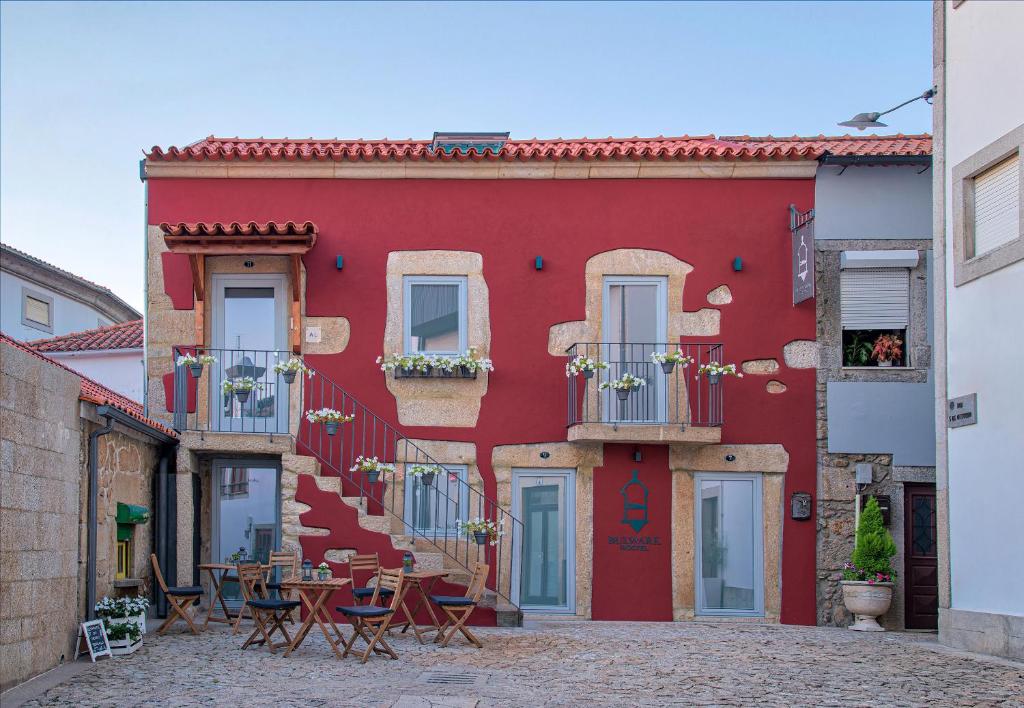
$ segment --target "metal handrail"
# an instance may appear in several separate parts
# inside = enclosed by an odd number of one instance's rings
[[[401,522],[402,533],[427,541],[469,573],[481,552],[491,567],[490,586],[501,597],[513,604],[513,565],[517,562],[516,545],[523,537],[523,523],[472,484],[436,460],[331,379],[312,369],[310,378],[300,372],[290,384],[272,370],[275,363],[288,361],[293,355],[286,351],[258,350],[234,350],[200,347],[174,347],[174,428],[179,431],[222,432],[275,435],[294,434],[297,445],[342,479],[342,484],[358,490],[360,501],[370,515],[386,515]],[[425,503],[433,526],[419,525],[405,499],[415,502],[415,492],[408,492],[396,499],[397,484],[389,479],[370,484],[362,473],[351,471],[358,456],[375,457],[402,472],[406,485],[419,484],[419,494],[429,494]],[[457,521],[478,517],[493,522],[502,532],[495,545],[479,547],[467,535],[458,533]],[[308,421],[302,413],[327,407],[353,417],[353,421],[340,425],[336,435],[328,435],[325,425]],[[238,379],[247,374],[263,386],[260,396],[251,395],[242,403],[221,390],[224,381]],[[194,377],[187,366],[176,363],[183,354],[211,354],[216,360]],[[431,485],[424,485],[407,472],[415,464],[437,467],[440,471]],[[199,394],[205,385],[205,398]]]
[[[601,423],[615,425],[679,425],[683,430],[687,427],[718,427],[724,423],[722,385],[696,373],[699,366],[714,361],[723,363],[724,349],[721,343],[653,342],[579,342],[566,349],[567,365],[579,356],[606,365],[587,375],[583,373],[568,376],[567,397],[567,427],[585,423]],[[600,388],[620,378],[627,373],[644,380],[645,384],[621,396],[612,388]],[[688,365],[661,366],[650,355],[678,352],[694,360]]]

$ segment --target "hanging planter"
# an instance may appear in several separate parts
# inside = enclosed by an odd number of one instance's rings
[[[328,408],[324,408],[317,410],[307,410],[306,417],[310,423],[323,423],[328,436],[334,436],[337,432],[340,424],[352,422],[355,418],[354,414],[346,415],[334,409]]]
[[[738,372],[735,364],[728,364],[722,365],[715,361],[698,366],[697,376],[706,375],[710,385],[718,385],[723,375],[734,376],[738,378],[742,378],[743,374]]]
[[[682,369],[694,362],[693,358],[683,354],[680,349],[675,352],[658,353],[656,352],[651,354],[652,361],[660,365],[662,370],[666,374],[671,374],[678,363]]]
[[[261,391],[263,388],[262,384],[256,381],[251,377],[246,376],[241,378],[225,380],[222,385],[222,390],[225,394],[229,395],[233,394],[240,404],[246,403],[253,391]]]
[[[417,464],[412,466],[409,471],[410,475],[418,479],[423,486],[429,486],[433,483],[435,476],[440,470],[439,465],[421,465]]]
[[[303,361],[296,357],[292,357],[286,362],[280,362],[274,365],[273,371],[281,376],[287,385],[293,384],[297,374],[301,373],[305,374],[311,379],[315,373],[312,370],[305,366]]]
[[[582,373],[585,379],[589,379],[593,378],[596,372],[608,368],[608,363],[580,355],[575,355],[566,365],[566,373],[567,379]]]
[[[503,527],[503,522],[496,525],[494,521],[478,518],[464,522],[457,519],[457,526],[459,533],[465,534],[468,537],[472,537],[475,542],[480,546],[488,544],[492,546],[496,546],[500,537],[504,535]]]
[[[372,485],[377,483],[382,473],[393,473],[395,469],[395,465],[390,463],[382,462],[376,457],[369,458],[360,456],[356,458],[355,464],[350,469],[351,472],[362,472],[365,476],[368,483]]]
[[[617,398],[621,401],[627,400],[631,392],[647,384],[646,380],[635,376],[629,373],[625,373],[621,378],[607,382],[600,383],[600,390],[606,390],[611,389],[615,391]]]
[[[202,374],[204,365],[214,363],[217,359],[211,355],[196,355],[190,353],[178,356],[177,362],[178,366],[187,366],[193,378],[198,379]]]

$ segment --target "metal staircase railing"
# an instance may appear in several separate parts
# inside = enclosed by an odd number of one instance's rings
[[[339,426],[335,435],[328,435],[325,424],[299,421],[297,443],[339,476],[365,500],[367,513],[377,511],[401,522],[402,533],[428,542],[468,572],[472,572],[474,563],[481,554],[491,566],[490,587],[501,597],[512,604],[513,565],[520,558],[515,545],[523,540],[523,524],[456,471],[437,461],[398,430],[378,416],[340,386],[316,370],[311,378],[302,377],[302,411],[332,408],[354,419]],[[501,532],[494,545],[478,545],[470,535],[460,534],[456,522],[477,517],[492,521]],[[395,474],[383,474],[378,481],[369,484],[364,473],[352,469],[360,456],[395,465]],[[436,466],[440,471],[429,486],[407,473],[413,465]],[[402,478],[402,494],[399,493],[399,474]],[[429,523],[421,523],[428,516]]]

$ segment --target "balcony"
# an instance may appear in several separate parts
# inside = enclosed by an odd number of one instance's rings
[[[287,435],[296,433],[301,405],[302,374],[290,378],[274,371],[274,365],[288,361],[293,354],[283,351],[174,347],[174,428],[179,431],[272,435]],[[200,360],[199,364],[190,364],[182,360],[186,355]]]
[[[723,345],[712,343],[576,343],[567,350],[567,366],[581,357],[597,362],[597,369],[568,376],[567,415],[567,439],[572,442],[673,443],[712,444],[720,443],[723,420],[723,384],[695,374],[699,365],[713,361],[723,362]],[[679,351],[694,362],[687,365],[658,363],[652,355]],[[627,374],[642,380],[644,384],[624,393],[609,386]]]

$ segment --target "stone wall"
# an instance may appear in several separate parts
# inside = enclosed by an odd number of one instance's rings
[[[5,690],[72,657],[78,612],[80,487],[85,442],[79,424],[80,378],[4,342],[0,359],[0,514],[0,690]]]

